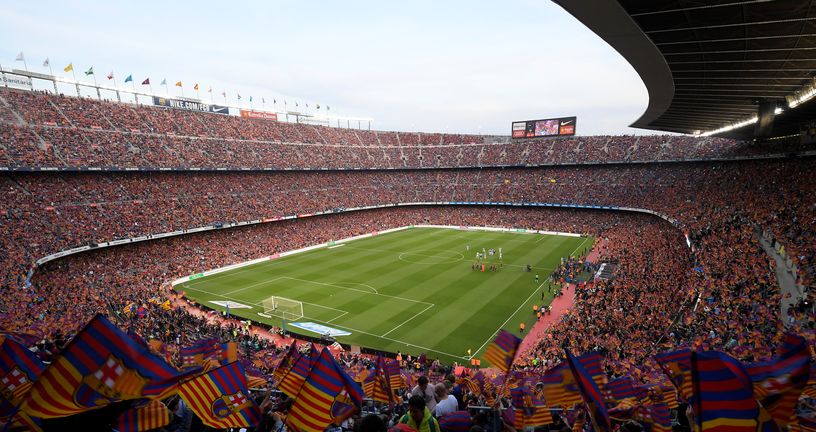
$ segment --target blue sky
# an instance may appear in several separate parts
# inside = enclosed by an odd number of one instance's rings
[[[10,2],[4,5],[0,20],[0,63],[5,69],[23,66],[13,58],[23,50],[30,70],[48,72],[41,62],[48,56],[56,74],[63,75],[62,68],[72,61],[78,74],[92,65],[100,83],[112,69],[120,83],[131,72],[137,83],[149,76],[156,92],[161,78],[185,83],[185,95],[191,96],[194,82],[214,89],[215,95],[226,90],[233,103],[236,93],[258,99],[329,105],[335,115],[373,118],[373,129],[440,132],[509,134],[511,121],[577,115],[579,135],[643,133],[627,127],[645,110],[648,100],[647,90],[631,66],[609,46],[554,3],[546,0],[466,1],[301,1],[211,2],[141,1],[137,2],[71,1]]]

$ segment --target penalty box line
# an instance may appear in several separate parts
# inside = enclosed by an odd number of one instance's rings
[[[332,322],[305,316],[303,317],[324,324],[331,324],[336,327],[358,333],[363,334],[397,343],[427,351],[445,355],[454,358],[468,359],[465,356],[457,355],[426,347],[410,343],[405,341],[378,335],[350,327],[332,323]],[[189,289],[195,291],[223,298],[234,302],[235,300],[219,294],[201,290],[190,287]],[[262,307],[262,304],[258,303],[248,303],[255,306]],[[329,308],[347,313],[348,312],[333,308]],[[333,320],[338,319],[340,316],[331,319]],[[326,307],[319,305],[315,305],[321,307]]]
[[[247,304],[262,308],[264,307],[262,303],[255,302],[255,303],[240,300],[220,294],[194,288],[190,287],[184,287],[187,289],[198,292],[219,297],[232,302],[239,303]],[[306,304],[317,307],[325,309],[337,311],[337,312],[343,312],[328,322],[338,319],[343,316],[350,312],[344,310],[317,304],[297,300],[304,304]],[[309,319],[319,321],[317,319],[304,315],[304,317]]]

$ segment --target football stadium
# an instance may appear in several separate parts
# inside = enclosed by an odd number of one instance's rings
[[[816,2],[809,0],[558,0],[534,2],[324,2],[101,4],[85,0],[67,3],[8,3],[0,21],[0,209],[0,420],[8,431],[508,432],[583,431],[816,431],[816,174]]]

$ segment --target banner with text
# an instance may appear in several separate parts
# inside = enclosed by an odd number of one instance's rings
[[[278,120],[277,113],[273,113],[260,111],[247,110],[241,109],[240,112],[240,116],[244,118],[257,119],[269,120],[276,121]]]
[[[0,73],[0,85],[7,87],[20,89],[33,90],[32,78],[28,77],[14,74],[6,73]]]
[[[207,104],[203,102],[183,99],[174,99],[154,96],[153,101],[154,105],[187,110],[225,114],[229,114],[229,108],[225,106]]]

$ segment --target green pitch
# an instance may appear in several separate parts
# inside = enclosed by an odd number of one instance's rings
[[[533,234],[428,228],[412,228],[293,255],[185,282],[176,287],[206,307],[223,310],[212,301],[234,301],[250,308],[231,307],[229,313],[260,322],[280,326],[280,319],[260,317],[263,300],[273,295],[302,301],[304,317],[295,321],[316,323],[352,333],[336,338],[340,342],[389,351],[417,355],[423,352],[444,362],[466,361],[469,348],[474,357],[480,357],[497,332],[503,328],[518,334],[519,322],[525,322],[529,330],[535,321],[531,305],[542,305],[541,292],[546,290],[550,273],[559,265],[562,257],[578,254],[592,245],[592,238]],[[488,264],[499,264],[498,249],[502,248],[503,266],[497,272],[472,270],[476,252],[484,249],[496,249],[496,254],[484,261]],[[295,328],[288,322],[287,330],[312,336],[320,335]],[[546,292],[543,304],[550,304],[551,296]],[[523,271],[528,264],[533,267],[532,272]]]

